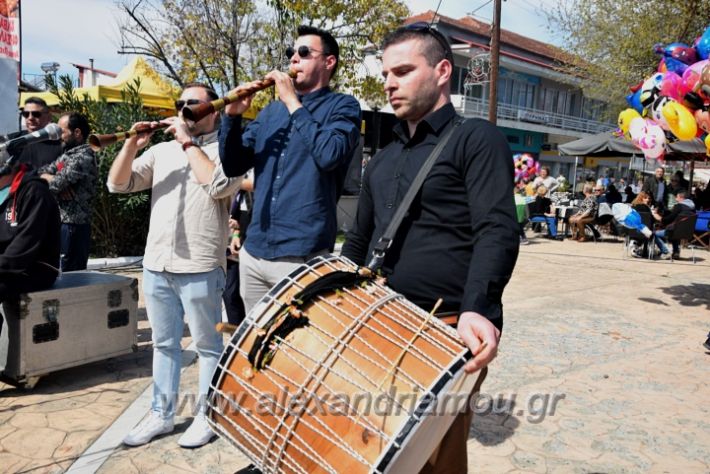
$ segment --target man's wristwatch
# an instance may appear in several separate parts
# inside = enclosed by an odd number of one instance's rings
[[[192,140],[187,142],[186,142],[181,145],[183,151],[187,151],[187,149],[193,146],[197,146]]]

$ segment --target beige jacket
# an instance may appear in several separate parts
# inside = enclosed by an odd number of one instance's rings
[[[217,138],[217,131],[200,137],[202,150],[216,165],[210,184],[199,184],[191,171],[186,154],[176,141],[164,142],[150,148],[132,162],[132,175],[127,183],[106,183],[110,192],[129,193],[152,188],[150,225],[143,264],[144,268],[155,271],[164,271],[176,273],[197,273],[211,271],[220,266],[226,269],[226,256],[229,210],[232,197],[239,188],[242,178],[228,178],[224,175],[219,158]]]

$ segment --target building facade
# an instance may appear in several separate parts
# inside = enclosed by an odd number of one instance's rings
[[[566,54],[556,47],[501,29],[497,104],[498,126],[503,130],[514,153],[530,153],[544,165],[550,166],[553,176],[563,175],[570,181],[575,170],[575,157],[559,156],[558,145],[587,136],[615,129],[617,125],[604,120],[605,104],[583,96],[578,78],[560,72],[559,67]],[[440,15],[428,12],[408,18],[405,23],[426,22],[448,38],[454,54],[454,76],[452,82],[451,99],[458,112],[465,117],[488,118],[490,83],[485,73],[489,63],[490,25],[469,17],[455,19]],[[389,142],[393,119],[389,105],[374,110],[367,102],[361,100],[368,131],[365,138],[366,149],[377,149]],[[597,163],[593,174],[622,175],[629,166],[621,160],[610,159]],[[365,74],[380,74],[379,62],[372,53],[365,61]],[[579,159],[577,169],[579,175],[585,164]],[[377,133],[372,129],[377,124]]]

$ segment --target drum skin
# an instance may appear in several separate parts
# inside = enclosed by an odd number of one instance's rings
[[[471,356],[455,331],[388,288],[372,281],[321,294],[300,309],[308,325],[294,330],[271,346],[274,355],[262,370],[255,370],[247,357],[264,325],[281,314],[294,295],[311,283],[333,271],[356,271],[357,267],[344,257],[324,256],[309,261],[278,284],[257,304],[227,344],[214,376],[208,398],[208,418],[214,430],[240,449],[265,472],[306,473],[334,472],[350,474],[393,471],[394,466],[422,466],[453,419],[454,413],[427,415],[446,394],[455,395],[449,404],[466,402],[474,377],[464,376],[462,366]],[[417,439],[427,445],[403,447]]]

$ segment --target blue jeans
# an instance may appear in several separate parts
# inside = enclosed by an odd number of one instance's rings
[[[61,223],[61,265],[62,271],[70,271],[85,270],[87,266],[91,241],[91,224],[77,224]]]
[[[154,384],[152,410],[164,419],[171,419],[175,414],[177,397],[179,390],[181,363],[181,340],[184,328],[183,314],[187,316],[187,322],[199,356],[199,375],[198,400],[203,404],[209,388],[212,376],[222,351],[222,335],[216,331],[215,325],[221,321],[221,298],[225,284],[225,276],[223,268],[219,267],[209,272],[180,274],[167,272],[157,272],[143,269],[143,288],[147,313],[152,330],[153,352],[153,380]]]
[[[537,222],[542,223],[543,221],[547,224],[548,232],[551,237],[557,237],[557,221],[556,217],[552,216],[547,216],[537,215],[531,218],[531,222]]]
[[[662,239],[662,238],[666,236],[666,229],[662,229],[655,232],[654,236],[654,240],[656,244],[661,250],[662,253],[667,253],[668,251],[667,247]],[[680,242],[675,240],[671,242],[674,254],[680,254]]]

